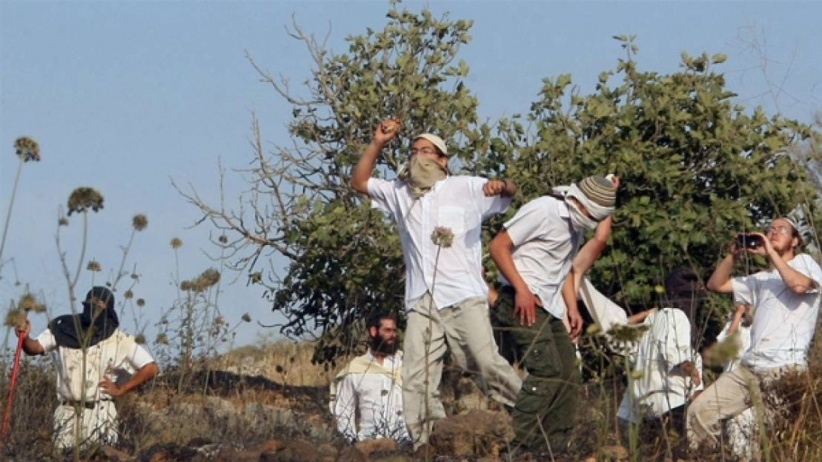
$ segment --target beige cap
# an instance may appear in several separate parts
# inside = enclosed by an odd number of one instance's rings
[[[446,145],[443,139],[433,134],[428,133],[424,133],[416,136],[411,142],[415,141],[418,139],[424,139],[432,143],[443,155],[447,156],[448,154]]]

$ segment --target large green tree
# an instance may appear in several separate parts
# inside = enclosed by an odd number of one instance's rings
[[[521,186],[517,204],[548,192],[551,186],[565,184],[593,173],[617,172],[623,180],[612,244],[591,273],[598,285],[628,306],[654,304],[652,291],[671,267],[686,264],[702,269],[712,267],[733,232],[761,225],[770,216],[789,212],[814,195],[813,187],[805,181],[805,172],[786,153],[785,147],[811,134],[807,126],[736,105],[721,73],[714,71],[725,56],[682,56],[682,70],[671,75],[638,70],[634,56],[637,50],[629,37],[619,38],[626,53],[614,70],[600,73],[595,91],[585,96],[576,90],[569,75],[545,79],[539,96],[525,116],[489,123],[478,121],[477,101],[465,84],[469,66],[458,59],[459,48],[469,42],[470,21],[434,18],[427,9],[417,13],[391,7],[383,29],[348,38],[349,49],[345,53],[333,54],[296,26],[292,32],[314,60],[314,70],[298,92],[253,63],[263,77],[292,107],[291,141],[266,152],[256,122],[253,167],[245,172],[250,188],[237,207],[207,204],[193,191],[184,193],[227,238],[219,243],[232,249],[235,268],[245,271],[287,321],[281,330],[296,337],[312,331],[321,335],[315,360],[327,360],[356,348],[361,338],[360,321],[373,311],[390,309],[402,313],[404,270],[396,229],[348,186],[349,174],[381,118],[392,115],[402,121],[401,135],[380,158],[376,174],[391,179],[408,154],[409,136],[427,130],[443,135],[456,155],[451,168],[489,176],[506,175]],[[288,260],[283,273],[272,263],[279,256]],[[498,221],[485,230],[487,238],[496,230]]]

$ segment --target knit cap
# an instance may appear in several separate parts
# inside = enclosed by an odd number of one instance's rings
[[[576,185],[581,193],[572,195],[583,204],[589,212],[594,220],[599,221],[603,220],[613,213],[615,207],[616,193],[616,189],[611,181],[606,177],[599,175],[595,175],[584,178]]]

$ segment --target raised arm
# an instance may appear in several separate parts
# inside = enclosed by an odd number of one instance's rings
[[[351,186],[357,191],[364,194],[368,194],[368,181],[371,177],[373,171],[378,157],[384,146],[397,135],[399,127],[399,121],[392,119],[387,119],[382,121],[375,131],[372,140],[365,150],[352,172],[351,182]]]

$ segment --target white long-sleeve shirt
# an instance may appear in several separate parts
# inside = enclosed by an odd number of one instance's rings
[[[412,310],[416,303],[427,291],[432,293],[434,303],[439,310],[472,298],[488,298],[488,287],[482,277],[482,252],[481,229],[482,222],[491,216],[505,212],[512,198],[499,196],[485,197],[482,187],[489,181],[485,178],[466,176],[450,176],[435,183],[430,191],[417,200],[412,197],[410,187],[404,182],[371,178],[368,183],[368,194],[374,207],[392,217],[398,224],[406,269],[405,297],[407,310]],[[439,248],[432,240],[432,233],[438,227],[450,229],[454,236],[452,246]]]
[[[390,438],[399,441],[410,441],[402,410],[402,387],[398,380],[402,366],[401,352],[384,358],[381,366],[376,362],[376,358],[369,352],[353,360],[373,365],[373,369],[360,372],[360,368],[349,367],[348,371],[337,378],[336,391],[336,398],[332,404],[332,411],[335,417],[338,431],[350,441],[360,441],[365,439]],[[359,413],[359,427],[356,420]]]

